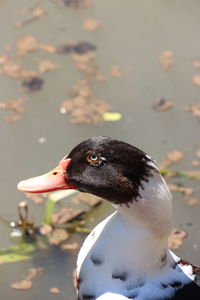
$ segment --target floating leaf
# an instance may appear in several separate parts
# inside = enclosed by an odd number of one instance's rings
[[[122,117],[122,115],[120,113],[116,112],[105,112],[103,115],[103,120],[105,121],[109,121],[107,122],[111,121],[111,122],[115,121],[119,121]]]
[[[27,260],[31,258],[31,256],[30,254],[34,251],[38,249],[43,249],[47,247],[42,243],[36,243],[38,244],[30,243],[20,243],[20,244],[4,250],[0,250],[0,264],[15,262],[23,260]]]

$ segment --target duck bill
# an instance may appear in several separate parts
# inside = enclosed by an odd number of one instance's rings
[[[25,192],[32,193],[42,193],[65,189],[76,189],[76,188],[75,184],[67,182],[67,178],[66,175],[67,169],[71,161],[71,159],[64,159],[59,162],[58,166],[51,171],[43,175],[35,177],[19,182],[18,187],[17,185],[18,190]]]

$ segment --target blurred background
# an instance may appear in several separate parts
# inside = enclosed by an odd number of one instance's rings
[[[16,190],[17,183],[22,179],[42,174],[50,169],[79,142],[91,136],[105,135],[126,141],[142,149],[158,161],[173,194],[174,218],[175,228],[169,244],[176,254],[196,264],[200,264],[200,206],[199,202],[200,156],[199,124],[200,118],[200,57],[199,20],[200,4],[198,0],[151,0],[147,1],[117,0],[20,0],[16,3],[10,0],[0,0],[0,120],[1,154],[0,158],[1,174],[0,229],[1,234],[0,249],[0,289],[4,296],[4,300],[12,300],[19,296],[22,300],[37,299],[75,299],[72,274],[75,267],[78,249],[90,230],[114,209],[108,204],[103,203],[94,208],[96,200],[92,198],[92,205],[83,205],[87,200],[65,197],[54,206],[55,211],[71,206],[87,212],[66,235],[57,242],[48,241],[53,229],[45,228],[43,238],[36,232],[33,240],[24,236],[24,229],[17,223],[20,218],[18,205],[22,200],[27,202],[29,214],[29,225],[38,228],[43,222],[46,195],[35,197],[27,196]],[[58,222],[58,214],[53,226],[63,231],[63,222]]]

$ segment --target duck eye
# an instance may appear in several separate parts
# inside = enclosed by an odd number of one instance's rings
[[[91,154],[90,152],[87,156],[87,161],[90,163],[97,163],[101,161],[101,158],[99,157],[100,156],[94,153]]]

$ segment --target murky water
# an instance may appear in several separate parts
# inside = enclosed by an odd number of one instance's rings
[[[9,221],[17,218],[17,204],[26,197],[15,189],[19,180],[45,172],[54,166],[78,142],[90,136],[105,135],[125,140],[143,149],[158,160],[166,153],[176,149],[184,152],[185,158],[173,168],[192,170],[191,162],[195,157],[196,146],[200,146],[199,137],[199,121],[193,116],[183,110],[183,106],[194,103],[199,103],[200,89],[192,84],[192,76],[200,73],[192,65],[192,60],[200,57],[199,22],[200,3],[196,0],[179,0],[169,1],[163,0],[145,1],[95,0],[90,8],[78,10],[58,8],[55,3],[50,1],[38,1],[38,7],[42,7],[48,12],[48,16],[19,30],[14,29],[14,24],[27,18],[21,12],[23,8],[33,5],[37,2],[21,0],[16,3],[10,0],[0,0],[0,53],[5,53],[4,46],[9,43],[13,48],[8,55],[15,54],[14,44],[17,38],[28,35],[32,35],[42,42],[56,46],[66,42],[82,40],[91,42],[97,46],[97,62],[101,71],[107,77],[105,82],[93,82],[92,87],[96,98],[104,100],[112,106],[113,110],[121,113],[123,117],[121,121],[114,123],[105,123],[95,126],[70,124],[68,116],[59,114],[60,103],[65,99],[72,85],[83,77],[74,67],[70,57],[36,52],[28,56],[34,59],[49,58],[61,67],[42,76],[45,84],[41,90],[27,95],[20,87],[20,81],[0,75],[0,102],[26,95],[30,100],[25,104],[26,112],[22,115],[22,119],[11,125],[4,123],[5,111],[0,111],[1,154],[0,158],[1,172],[1,217]],[[0,266],[1,273],[0,288],[6,300],[16,299],[16,295],[22,299],[75,299],[75,293],[72,282],[72,271],[75,265],[77,252],[59,252],[54,248],[40,252],[31,260]],[[175,223],[177,227],[187,231],[188,237],[176,253],[196,264],[200,264],[200,205],[188,206],[177,192],[174,197],[174,207]],[[44,271],[34,282],[33,288],[29,291],[15,291],[10,288],[10,284],[23,278],[31,266],[44,267]],[[161,97],[171,98],[175,104],[172,110],[158,113],[152,109],[152,102]],[[173,51],[175,63],[171,69],[164,72],[158,62],[158,58],[162,52],[167,50]],[[82,28],[83,20],[88,17],[95,18],[103,24],[96,32],[87,32]],[[9,238],[9,227],[1,221],[0,227],[1,235],[0,248],[6,248],[14,244]],[[94,220],[90,225],[92,226],[109,213],[110,209],[106,204],[92,212]],[[42,220],[43,207],[30,202],[30,211],[38,223]],[[116,65],[124,72],[121,78],[110,77],[109,73],[112,65]],[[194,187],[195,197],[199,197],[199,181],[183,180],[184,185]],[[54,286],[58,287],[62,294],[53,296],[48,290]],[[28,59],[24,61],[27,68],[33,63]],[[47,141],[41,144],[37,141],[43,136]],[[85,236],[78,235],[74,237],[81,242]]]

